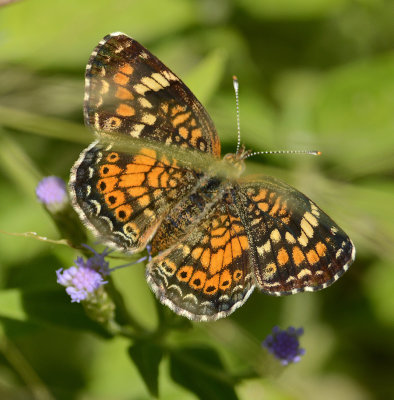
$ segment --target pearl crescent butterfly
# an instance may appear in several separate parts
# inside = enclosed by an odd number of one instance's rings
[[[279,296],[326,288],[340,277],[354,260],[355,248],[346,233],[312,201],[294,188],[272,177],[240,177],[247,152],[242,148],[235,154],[227,154],[221,160],[221,146],[214,124],[202,105],[178,77],[138,42],[121,33],[114,33],[105,37],[93,51],[86,69],[86,88],[84,108],[85,123],[95,132],[96,140],[83,151],[71,171],[70,188],[74,207],[83,221],[104,243],[127,253],[136,253],[150,245],[152,257],[146,268],[147,281],[157,298],[176,313],[196,321],[216,320],[230,314],[244,303],[256,287],[264,293]],[[236,173],[228,177],[190,161],[195,155],[208,158]],[[194,155],[188,161],[180,162],[177,150]]]

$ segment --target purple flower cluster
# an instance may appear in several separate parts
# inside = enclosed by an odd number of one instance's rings
[[[71,298],[72,302],[79,302],[87,299],[89,295],[99,288],[99,287],[108,282],[103,280],[102,274],[108,274],[108,268],[109,264],[104,258],[106,254],[105,252],[101,254],[96,253],[85,261],[82,257],[79,257],[74,261],[75,265],[65,270],[61,269],[56,271],[58,283],[66,287],[66,291]]]
[[[57,212],[63,209],[68,202],[68,197],[65,182],[61,178],[54,176],[49,176],[42,179],[38,184],[36,188],[36,193],[38,200],[46,206],[49,210],[53,212]]]
[[[282,330],[276,325],[272,330],[272,334],[269,334],[263,342],[262,345],[280,361],[282,365],[287,365],[290,363],[295,363],[300,361],[301,356],[305,354],[305,349],[300,348],[299,338],[303,333],[303,328],[298,328],[290,327],[286,330]]]

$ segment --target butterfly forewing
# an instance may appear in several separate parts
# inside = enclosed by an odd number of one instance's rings
[[[178,166],[176,160],[170,157],[161,156],[155,151],[149,148],[143,147],[131,154],[114,151],[108,145],[104,149],[99,143],[95,143],[81,154],[80,158],[74,167],[70,184],[73,195],[74,206],[85,223],[107,244],[127,252],[133,252],[143,249],[154,234],[164,217],[173,205],[181,198],[193,189],[197,178],[194,171]]]
[[[249,242],[253,250],[254,266],[256,281],[260,289],[270,294],[279,295],[291,294],[302,291],[312,291],[324,288],[331,284],[344,273],[354,259],[355,253],[354,246],[345,232],[308,198],[297,190],[272,177],[263,176],[257,180],[243,181],[236,192],[238,205],[248,233]]]
[[[213,122],[201,104],[181,80],[153,55],[136,41],[121,33],[107,35],[99,44],[92,54],[86,69],[85,122],[97,132],[121,133],[136,138],[141,138],[157,141],[164,144],[172,144],[208,153],[220,157],[220,143]]]

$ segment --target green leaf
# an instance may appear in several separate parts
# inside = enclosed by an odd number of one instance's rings
[[[234,383],[231,378],[226,372],[217,352],[211,348],[205,347],[185,347],[174,349],[170,354],[170,372],[173,380],[194,393],[202,400],[217,400],[224,399],[229,400],[238,398],[234,389]]]
[[[129,349],[129,354],[135,364],[145,383],[147,388],[152,396],[158,397],[158,387],[159,367],[163,354],[162,348],[155,344],[145,341],[137,341]]]

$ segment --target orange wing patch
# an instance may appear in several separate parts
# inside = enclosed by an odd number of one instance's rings
[[[154,167],[147,175],[148,185],[152,187],[157,187],[155,188],[161,187],[160,183],[159,182],[159,177],[162,172],[163,174],[163,167]]]
[[[299,266],[305,259],[304,253],[301,250],[298,246],[294,246],[292,252],[292,254],[293,260],[296,266]]]
[[[145,207],[149,205],[151,201],[149,196],[148,195],[145,195],[141,196],[141,197],[137,199],[137,201],[140,207]]]
[[[306,254],[308,262],[313,265],[319,261],[319,257],[315,250],[311,250]]]
[[[135,186],[141,186],[145,179],[146,175],[143,173],[136,173],[134,174],[124,174],[120,176],[120,179],[118,184],[120,188],[121,187],[127,188]]]
[[[101,166],[99,170],[99,175],[102,177],[108,177],[118,175],[122,172],[122,169],[119,167],[115,165],[109,164],[105,164]]]
[[[130,75],[133,73],[134,69],[129,63],[124,63],[119,69],[119,71],[123,73],[123,74]]]
[[[188,282],[190,279],[193,273],[193,267],[191,266],[182,266],[178,271],[176,275],[178,280],[182,282]]]
[[[318,242],[315,247],[317,252],[320,257],[321,257],[325,256],[327,249],[327,248],[322,242]]]
[[[112,209],[117,207],[125,203],[125,195],[122,191],[118,190],[109,193],[105,195],[105,201],[108,207]]]
[[[187,121],[187,119],[191,116],[191,112],[185,112],[187,113],[180,114],[175,117],[172,121],[172,124],[175,129],[178,125],[182,124]]]
[[[204,287],[206,280],[207,276],[205,275],[207,274],[202,271],[196,271],[191,278],[189,284],[192,289],[196,290],[200,290]]]
[[[208,268],[210,263],[211,253],[209,249],[207,247],[203,252],[201,257],[200,260],[201,263],[204,268],[206,269]]]
[[[206,281],[203,291],[206,295],[215,295],[218,290],[220,275],[218,274],[216,274]]]
[[[210,264],[209,269],[210,274],[213,275],[217,272],[221,270],[223,267],[224,254],[224,250],[223,249],[219,249],[217,252],[212,254],[211,260]]]
[[[219,289],[223,290],[224,291],[228,289],[231,285],[232,282],[232,278],[230,273],[228,269],[226,269],[221,273],[219,283]]]
[[[113,78],[113,79],[116,84],[124,86],[127,85],[130,79],[128,76],[122,73],[116,73]]]
[[[123,117],[129,117],[135,115],[135,109],[127,104],[122,103],[117,107],[116,111],[116,114]]]
[[[278,197],[275,202],[272,208],[269,213],[271,216],[275,216],[279,209],[280,209],[281,205],[281,199],[282,198]]]
[[[203,248],[201,247],[196,247],[192,252],[192,257],[196,260],[198,260],[200,257],[203,251]]]
[[[147,165],[140,163],[131,163],[126,166],[125,174],[133,174],[144,173],[150,171],[151,167],[151,165]]]
[[[212,237],[211,240],[211,246],[214,248],[225,247],[228,242],[229,242],[230,238],[230,232],[224,228],[219,228],[225,230],[225,232],[222,236],[216,237]]]
[[[179,113],[184,112],[186,111],[186,107],[178,104],[177,104],[173,106],[171,110],[171,115],[174,116]],[[166,113],[168,112],[168,104],[164,104],[167,106]]]
[[[119,158],[119,154],[115,152],[112,152],[107,155],[106,160],[109,162],[113,162],[113,163],[118,161],[120,157]]]
[[[280,266],[284,266],[289,260],[289,256],[285,248],[282,247],[279,251],[277,255],[277,261]]]
[[[119,206],[116,210],[116,218],[122,222],[127,221],[130,217],[132,213],[133,210],[130,204],[126,204]]]
[[[188,129],[184,127],[180,127],[178,131],[181,137],[186,140],[188,138],[189,134],[189,133]]]
[[[238,269],[234,271],[233,276],[234,281],[239,282],[243,275],[243,272],[240,270]]]
[[[147,193],[147,188],[143,187],[138,187],[138,186],[136,187],[132,187],[127,190],[129,191],[127,191],[130,196],[134,198],[137,197],[139,197]]]
[[[224,256],[223,265],[224,267],[227,266],[233,262],[233,258],[231,246],[231,242],[227,243],[224,252]]]
[[[117,185],[118,179],[118,178],[114,176],[114,177],[105,178],[98,180],[97,184],[96,186],[98,191],[104,194],[113,191],[115,188],[116,183]]]

